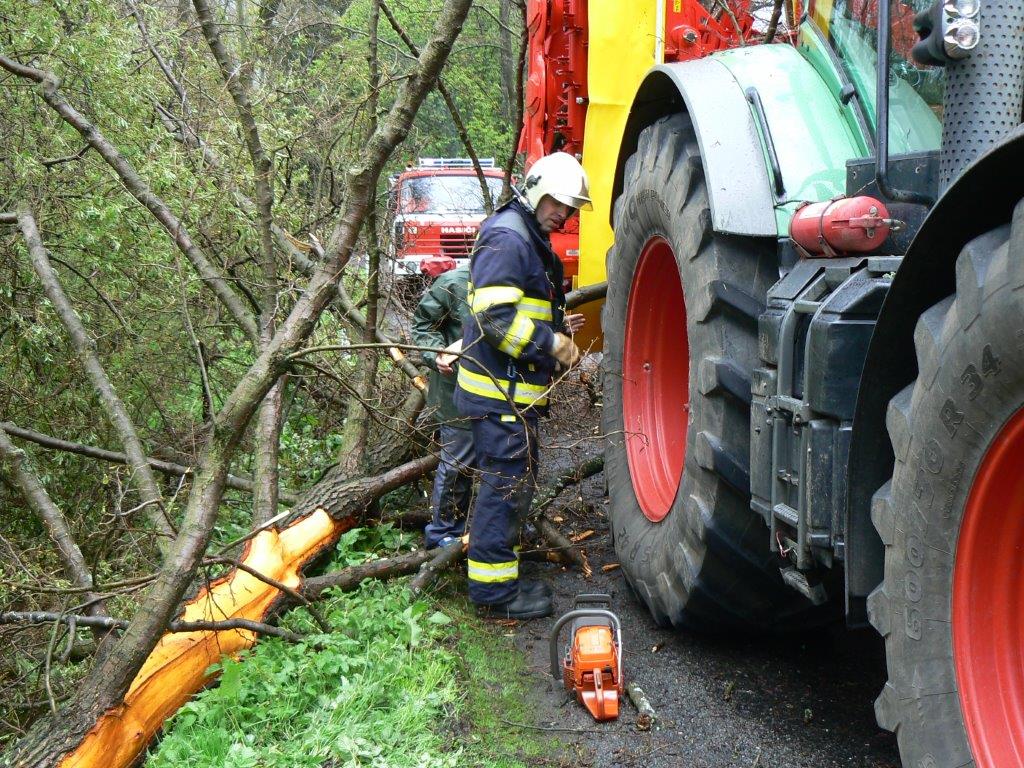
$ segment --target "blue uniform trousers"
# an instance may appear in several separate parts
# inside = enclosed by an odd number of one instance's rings
[[[536,486],[538,451],[536,416],[515,416],[492,413],[472,420],[472,429],[481,480],[471,522],[467,567],[470,599],[476,604],[492,605],[511,601],[518,593],[518,543],[521,526],[531,505]]]
[[[459,538],[463,535],[472,492],[472,471],[476,462],[472,431],[468,428],[459,428],[442,423],[439,432],[441,451],[440,463],[435,475],[431,499],[432,521],[424,528],[427,549],[437,547],[446,537]]]

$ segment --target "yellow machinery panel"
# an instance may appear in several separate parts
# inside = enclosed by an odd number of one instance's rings
[[[589,4],[588,86],[589,98],[584,143],[583,162],[590,181],[594,210],[581,212],[580,229],[580,255],[578,285],[583,286],[605,281],[605,256],[614,241],[610,222],[611,196],[621,140],[633,99],[645,75],[658,62],[659,3],[639,3],[634,0],[591,0]],[[585,347],[600,337],[599,304],[595,302],[581,309],[589,316],[581,340]]]

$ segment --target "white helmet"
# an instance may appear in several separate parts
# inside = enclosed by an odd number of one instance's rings
[[[576,209],[592,210],[592,204],[589,194],[589,183],[585,170],[575,157],[565,152],[556,152],[538,159],[527,172],[523,185],[524,193],[531,207],[535,210],[544,196],[549,196],[557,201]]]

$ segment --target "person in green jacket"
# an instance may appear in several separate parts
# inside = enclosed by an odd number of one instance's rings
[[[477,461],[469,421],[459,416],[453,402],[456,379],[454,370],[456,355],[424,351],[422,357],[431,370],[428,381],[427,405],[439,426],[440,462],[435,476],[431,500],[432,520],[425,528],[426,546],[430,548],[448,545],[460,540],[463,534],[472,492],[472,472]],[[457,346],[463,335],[463,322],[469,315],[467,292],[470,271],[468,264],[441,274],[422,297],[414,313],[412,327],[414,345],[426,348],[445,348]]]

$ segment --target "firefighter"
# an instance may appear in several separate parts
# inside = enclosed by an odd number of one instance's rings
[[[426,547],[449,546],[459,540],[463,533],[471,497],[473,468],[475,463],[472,434],[468,420],[460,418],[453,403],[455,351],[461,343],[464,322],[470,314],[466,298],[470,267],[466,265],[441,273],[419,301],[413,316],[412,333],[413,343],[420,347],[449,348],[444,354],[424,350],[421,355],[431,371],[428,382],[427,403],[439,425],[438,438],[441,449],[440,462],[435,476],[431,498],[432,519],[425,529]],[[429,272],[425,264],[423,270]]]
[[[557,365],[567,368],[578,362],[579,352],[565,326],[562,264],[550,247],[549,235],[581,208],[591,209],[587,177],[578,160],[565,153],[554,153],[536,161],[525,177],[522,191],[483,223],[471,258],[471,277],[468,298],[472,315],[464,328],[455,399],[459,412],[470,418],[481,481],[471,523],[468,556],[469,596],[483,614],[500,618],[525,619],[551,615],[550,588],[542,582],[520,579],[516,543],[535,488],[538,458],[537,421],[547,411],[549,391]]]

